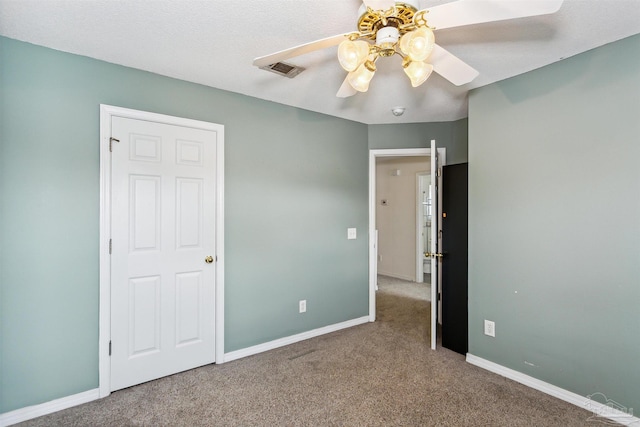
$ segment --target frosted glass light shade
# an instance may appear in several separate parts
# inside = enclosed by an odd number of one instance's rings
[[[419,28],[403,35],[400,40],[400,50],[406,55],[410,56],[411,59],[415,61],[423,61],[429,57],[435,45],[435,37],[433,31],[427,27],[419,27]]]
[[[366,41],[360,40],[353,41],[349,40],[341,42],[338,49],[338,58],[340,64],[345,71],[351,72],[356,70],[366,59],[369,53],[369,45]]]
[[[413,87],[418,87],[428,79],[433,70],[433,66],[429,64],[422,61],[410,61],[404,68],[404,72],[410,79]]]
[[[368,90],[369,84],[374,75],[376,68],[372,61],[367,61],[362,64],[354,71],[348,74],[347,79],[350,85],[356,90],[360,92],[365,92]]]

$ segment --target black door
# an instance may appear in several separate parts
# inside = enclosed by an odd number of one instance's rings
[[[443,240],[442,251],[444,255],[442,261],[442,346],[462,354],[467,354],[468,347],[468,238],[468,163],[443,166],[442,197],[442,208],[443,216],[442,220]]]

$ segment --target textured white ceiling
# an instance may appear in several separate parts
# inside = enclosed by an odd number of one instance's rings
[[[377,62],[378,69],[368,92],[344,99],[334,97],[345,76],[336,59],[337,46],[286,61],[307,68],[293,80],[252,67],[253,58],[326,37],[355,30],[360,0],[246,0],[241,2],[212,0],[0,0],[0,34],[15,39],[276,102],[369,124],[447,121],[467,117],[467,90],[523,73],[640,32],[640,0],[566,0],[557,14],[435,31],[437,43],[478,70],[481,75],[469,84],[458,88],[434,73],[420,88],[412,88],[400,68],[400,57],[384,58]],[[440,0],[421,0],[418,5],[424,8],[447,2]],[[405,106],[407,111],[400,117],[393,116],[390,109],[395,106]]]

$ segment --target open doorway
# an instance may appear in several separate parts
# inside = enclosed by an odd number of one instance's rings
[[[417,240],[429,240],[428,236],[422,236],[425,230],[421,229],[422,218],[417,217],[424,211],[422,203],[422,196],[418,197],[421,190],[418,183],[425,176],[429,179],[430,158],[426,156],[408,156],[406,157],[384,157],[376,159],[376,221],[375,225],[378,232],[378,274],[386,276],[419,283],[424,281],[422,261],[424,249],[416,244]]]
[[[396,325],[401,333],[406,333],[407,328],[420,335],[425,344],[430,341],[430,330],[431,284],[430,280],[424,280],[424,243],[420,242],[431,240],[422,227],[424,211],[422,183],[425,177],[430,180],[430,156],[408,156],[406,157],[381,157],[376,160],[376,227],[378,234],[378,283],[376,307],[377,319],[388,324]]]
[[[376,292],[378,288],[378,276],[387,290],[392,281],[396,281],[397,289],[414,287],[418,294],[426,293],[425,299],[436,301],[439,273],[429,269],[429,274],[434,278],[432,287],[430,281],[424,284],[424,266],[418,266],[423,260],[421,255],[424,244],[423,239],[417,234],[423,211],[420,206],[419,189],[421,174],[429,173],[435,181],[431,169],[435,170],[444,163],[445,149],[437,149],[437,155],[432,159],[430,147],[419,149],[370,150],[370,187],[369,191],[370,211],[370,321],[376,320]],[[424,320],[430,324],[431,348],[435,349],[436,341],[436,304],[430,304],[429,319]],[[401,206],[403,198],[406,206]],[[441,160],[436,164],[436,157]],[[422,284],[422,292],[418,286]]]

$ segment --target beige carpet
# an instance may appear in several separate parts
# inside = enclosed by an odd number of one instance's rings
[[[378,275],[378,287],[381,292],[388,294],[408,297],[413,299],[430,301],[431,295],[431,286],[429,282],[418,283],[414,282],[382,275]]]
[[[463,356],[444,349],[429,350],[429,302],[414,296],[422,293],[416,286],[405,293],[381,284],[378,294],[378,321],[348,329],[221,365],[210,365],[116,392],[106,398],[23,423],[27,426],[583,426],[588,424],[589,412],[466,363]]]

